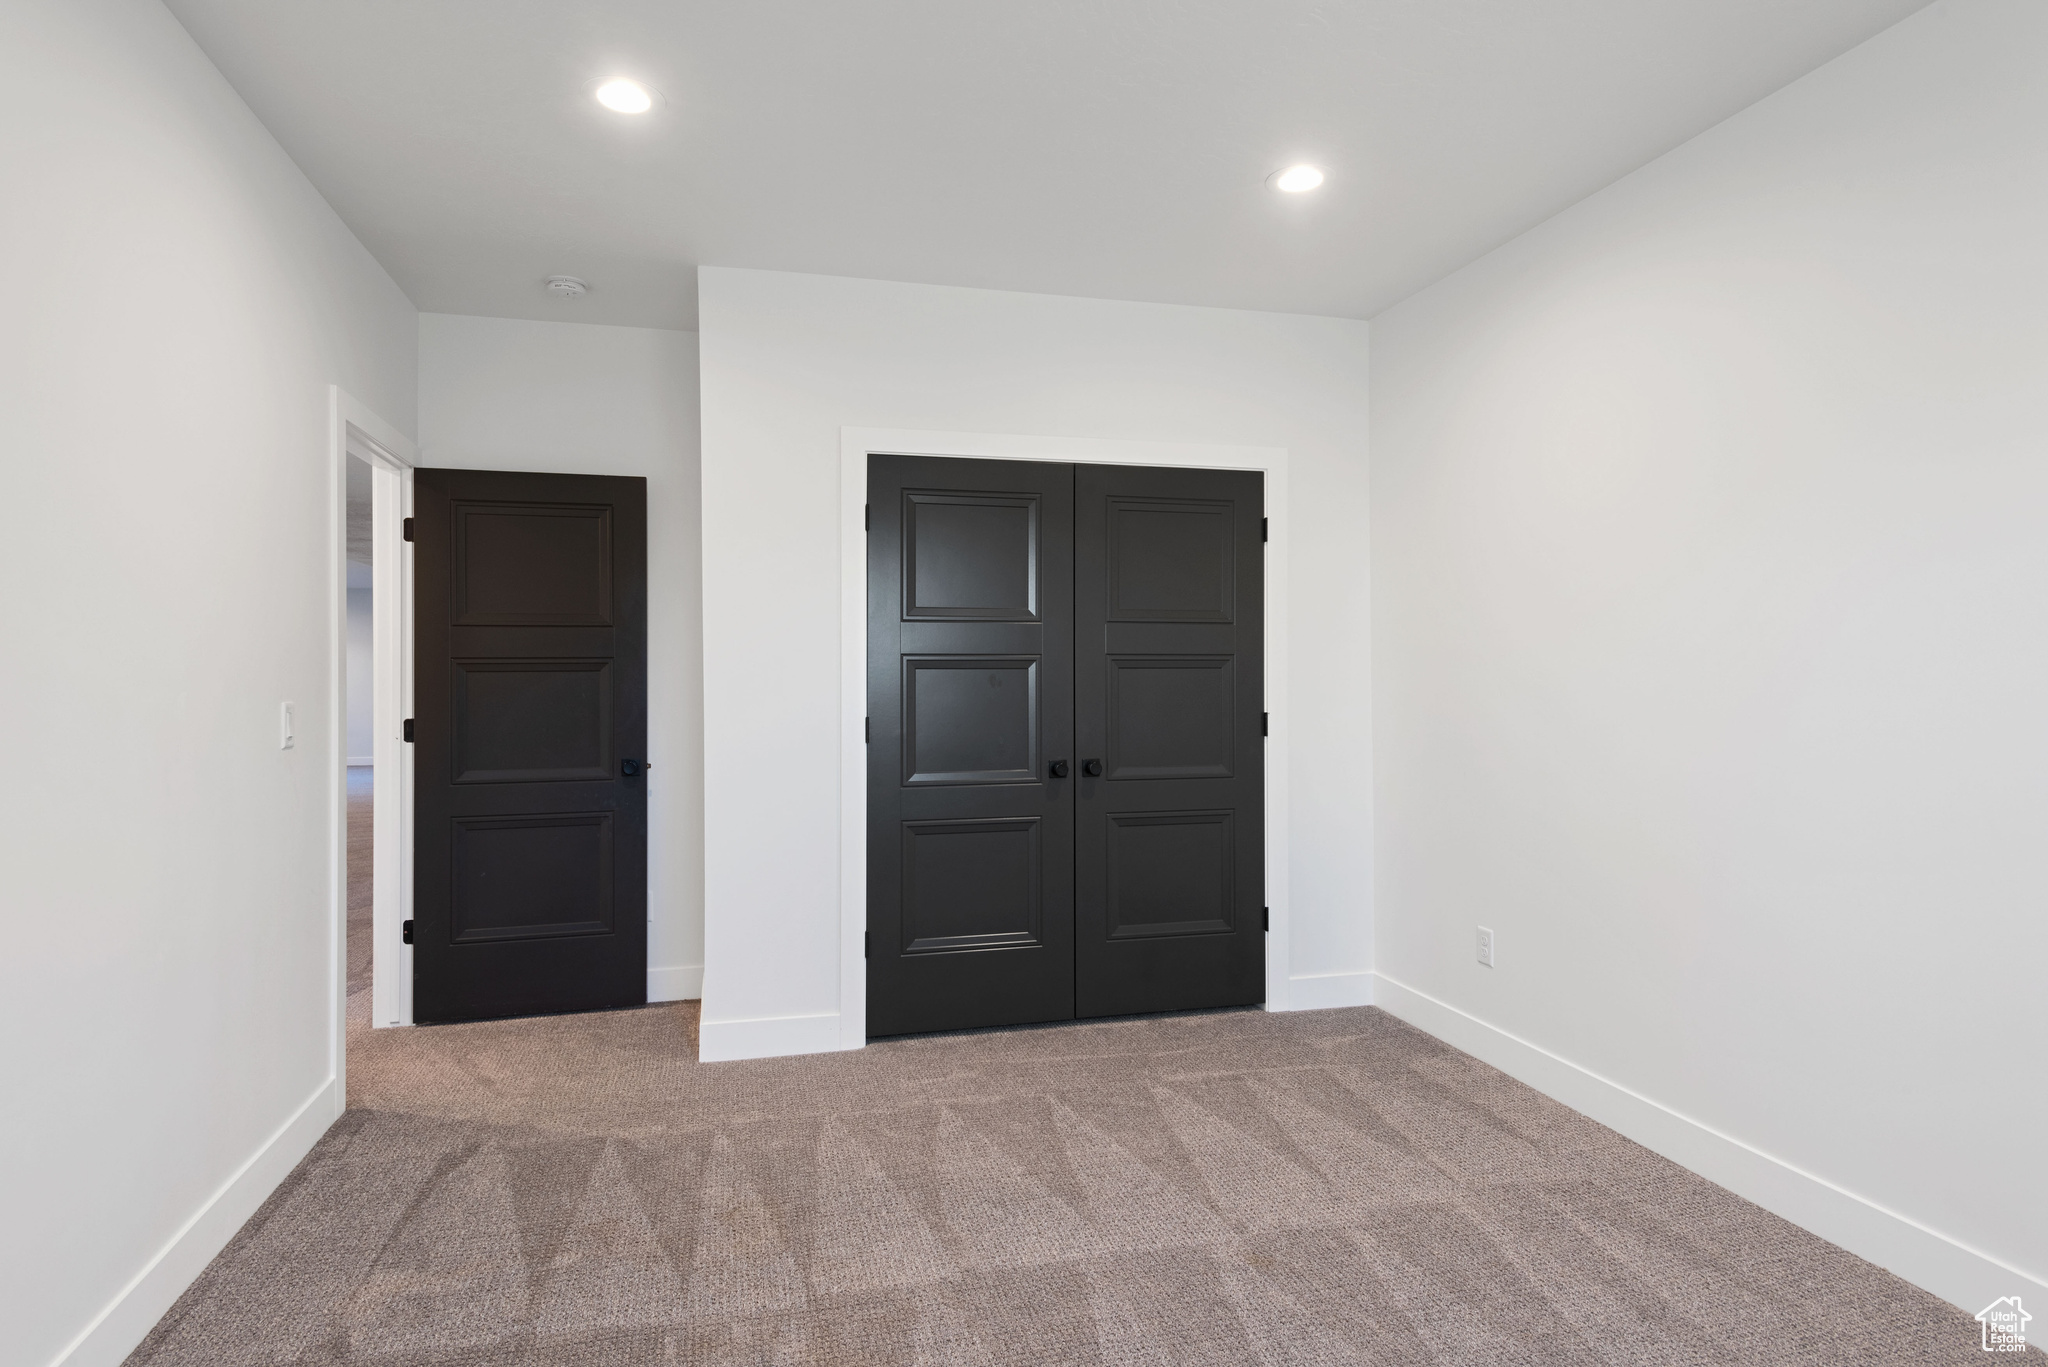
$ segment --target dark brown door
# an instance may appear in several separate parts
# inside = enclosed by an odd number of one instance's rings
[[[644,1004],[646,927],[646,628],[645,481],[635,478],[420,469],[415,478],[415,773],[414,1016],[422,1023],[609,1008]]]
[[[1258,473],[1080,465],[1075,487],[1076,748],[1081,758],[1076,817],[1077,1013],[1090,1016],[1252,1004],[1264,999],[1262,478]]]
[[[1254,1003],[1264,999],[1262,477],[1249,473],[878,456],[870,458],[868,571],[868,796],[869,1034],[876,1035]]]
[[[1072,1018],[1074,1011],[1072,776],[1061,776],[1072,756],[1072,468],[1065,465],[874,455],[869,474],[868,777],[869,1034],[880,1035]]]

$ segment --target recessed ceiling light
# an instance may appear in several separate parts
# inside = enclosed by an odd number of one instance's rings
[[[645,113],[652,108],[654,100],[650,91],[638,82],[622,77],[608,80],[599,85],[594,92],[594,96],[600,104],[613,111],[625,114]]]
[[[1269,181],[1273,188],[1283,192],[1298,193],[1315,189],[1325,181],[1324,173],[1318,168],[1311,165],[1302,164],[1286,168],[1272,176]]]

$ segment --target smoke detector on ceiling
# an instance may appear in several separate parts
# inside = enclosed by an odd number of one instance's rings
[[[588,289],[586,283],[577,277],[565,275],[556,275],[548,278],[545,283],[546,289],[554,296],[564,299],[578,298],[586,294]]]

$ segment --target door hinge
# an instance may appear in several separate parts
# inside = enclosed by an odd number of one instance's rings
[[[864,931],[863,936],[863,959],[870,957],[871,943],[871,931]]]
[[[871,505],[864,505],[863,514],[863,523],[864,531],[871,530]]]
[[[415,724],[413,718],[405,718],[402,724],[402,738],[405,743],[413,743],[415,739]]]
[[[401,934],[403,943],[410,945],[415,943],[414,924],[413,919],[407,919],[402,922]]]
[[[1262,712],[1262,737],[1270,735],[1270,712]]]
[[[1262,927],[1266,932],[1270,932],[1270,907],[1262,907]]]
[[[1261,537],[1262,543],[1269,541],[1269,519],[1262,517],[1261,524]]]
[[[402,520],[402,539],[407,542],[414,542],[414,518],[407,517]]]

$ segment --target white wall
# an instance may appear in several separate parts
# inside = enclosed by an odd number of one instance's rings
[[[345,628],[347,681],[345,752],[351,763],[372,764],[374,753],[374,659],[372,589],[368,587],[350,587],[347,591]],[[361,567],[350,566],[351,570],[361,574]]]
[[[1551,1067],[1510,1034],[1720,1133],[1669,1127],[1688,1160],[1972,1310],[2048,1275],[2048,1186],[2041,1179],[2048,978],[2048,265],[2048,9],[2034,0],[1945,0],[1374,321],[1373,521],[1378,972],[1420,994],[1381,993],[1476,1049],[1536,1071]],[[1558,1072],[1586,1108],[1663,1123]],[[1475,964],[1477,925],[1497,931],[1497,968]],[[1805,1182],[1735,1151],[1745,1145],[1821,1180]]]
[[[839,1009],[839,430],[842,426],[1286,447],[1292,485],[1292,695],[1270,705],[1292,708],[1292,975],[1345,974],[1362,990],[1370,957],[1366,560],[1367,326],[1361,322],[709,268],[700,271],[704,438],[704,606],[707,812],[705,1021],[763,1023],[720,1032],[725,1051],[783,1053],[822,1031],[791,1031],[788,1021],[835,1017]]]
[[[703,957],[703,735],[697,383],[697,337],[676,331],[428,314],[419,315],[421,463],[427,466],[643,476],[648,480],[649,632],[649,991],[654,1000],[698,997]]]
[[[11,267],[0,337],[0,440],[9,479],[0,507],[0,618],[8,724],[0,733],[0,1103],[0,1357],[12,1363],[70,1363],[116,1363],[336,1113],[333,861],[337,810],[339,495],[329,450],[329,384],[339,384],[395,425],[414,421],[414,310],[155,0],[13,0],[0,7],[0,255]],[[297,703],[298,747],[278,748],[280,701]]]

